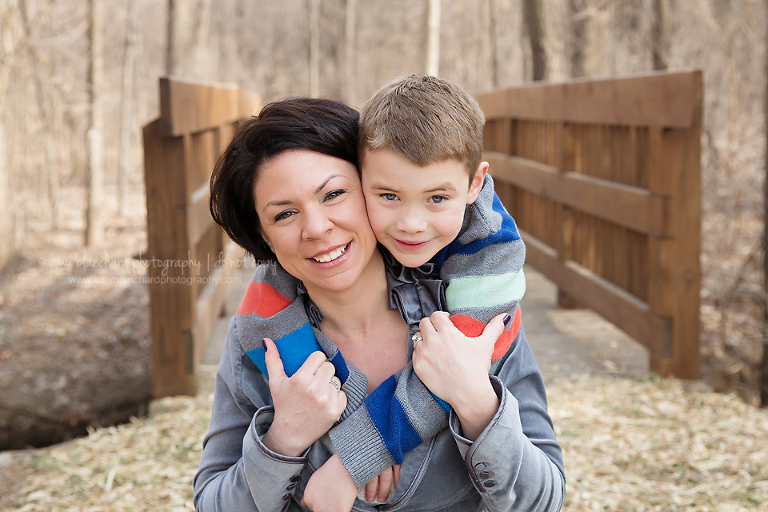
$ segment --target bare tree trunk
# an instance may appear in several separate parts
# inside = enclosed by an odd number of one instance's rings
[[[437,76],[439,72],[440,50],[441,8],[441,0],[428,0],[428,28],[426,68],[426,74],[430,75]]]
[[[118,211],[120,215],[126,215],[126,206],[129,168],[130,164],[130,137],[132,125],[131,119],[134,63],[134,52],[136,36],[136,28],[134,10],[135,1],[128,0],[126,5],[127,25],[123,69],[121,99],[119,163],[118,174]]]
[[[320,14],[321,0],[310,0],[310,76],[309,85],[311,97],[318,97],[320,93]]]
[[[764,132],[765,140],[765,146],[764,217],[763,256],[764,278],[763,301],[763,347],[762,362],[759,372],[758,382],[761,406],[768,407],[768,51],[765,55],[764,82],[764,118],[765,128]],[[768,44],[768,34],[766,34],[765,43]],[[768,0],[764,2],[768,8]]]
[[[175,35],[176,31],[175,22],[175,6],[176,0],[167,0],[166,41],[166,53],[165,72],[167,76],[173,75],[175,70],[175,61],[174,57],[175,49]]]
[[[345,33],[346,63],[345,67],[346,75],[346,83],[347,87],[346,96],[348,104],[353,105],[357,105],[357,96],[356,65],[356,38],[357,0],[347,0],[346,7],[346,29]]]
[[[188,54],[190,29],[190,18],[192,14],[193,0],[168,0],[167,9],[166,75],[181,75],[188,71],[185,60]]]
[[[654,12],[652,32],[652,43],[653,65],[653,70],[664,70],[668,69],[668,61],[670,46],[669,21],[669,0],[653,0],[653,8]]]
[[[89,102],[91,107],[89,127],[87,133],[87,196],[85,242],[86,246],[90,246],[100,243],[103,237],[103,214],[102,210],[103,180],[103,70],[103,0],[89,0],[90,16],[89,37],[91,44],[89,64]]]
[[[571,28],[571,57],[570,61],[571,67],[571,76],[575,78],[585,76],[585,59],[586,33],[588,17],[584,0],[568,0],[568,11]]]
[[[547,58],[544,43],[544,28],[542,6],[542,0],[523,0],[523,4],[524,18],[532,52],[533,76],[534,81],[544,80],[547,76]]]
[[[499,83],[498,47],[497,21],[499,14],[498,0],[488,0],[488,11],[489,21],[488,25],[489,35],[489,46],[491,65],[491,71],[492,87],[497,87]]]

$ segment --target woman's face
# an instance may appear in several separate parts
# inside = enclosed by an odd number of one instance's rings
[[[347,161],[308,150],[288,150],[262,164],[254,184],[254,198],[262,235],[284,269],[304,283],[308,290],[314,287],[332,291],[345,290],[356,282],[367,266],[376,247],[376,241],[368,221],[360,181],[356,167]]]

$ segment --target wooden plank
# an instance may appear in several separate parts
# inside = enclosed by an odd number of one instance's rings
[[[647,190],[620,184],[574,172],[562,172],[557,168],[519,157],[490,152],[484,152],[484,159],[489,162],[491,175],[498,181],[511,184],[552,200],[636,231],[662,237],[670,237],[673,233],[669,224],[667,198],[649,193]]]
[[[478,94],[476,97],[488,120],[509,117],[515,119],[531,119],[596,124],[658,126],[681,128],[700,127],[702,118],[703,79],[701,70],[673,72],[660,72],[630,77],[599,79],[580,79],[565,83],[548,83],[522,86]]]
[[[241,95],[235,84],[217,84],[196,82],[174,78],[164,77],[160,79],[160,105],[162,124],[162,133],[167,136],[178,136],[188,133],[193,133],[216,127],[222,124],[236,121],[242,117]]]
[[[652,314],[648,305],[625,291],[574,262],[560,262],[556,251],[526,232],[519,232],[526,244],[526,263],[530,264],[545,275],[570,296],[607,319],[642,344],[653,354],[661,354],[665,338],[669,337],[669,319]]]
[[[209,184],[204,184],[194,192],[186,209],[186,216],[188,239],[188,243],[190,247],[195,246],[200,240],[202,236],[211,226],[214,222],[211,216],[209,207],[210,189]]]
[[[196,320],[193,337],[194,341],[193,360],[194,368],[198,369],[201,357],[210,339],[213,328],[217,320],[222,314],[226,306],[227,294],[231,286],[231,280],[237,273],[238,267],[235,262],[243,257],[244,251],[231,240],[226,247],[223,259],[225,264],[216,268],[211,273],[205,286],[201,292],[196,302]]]

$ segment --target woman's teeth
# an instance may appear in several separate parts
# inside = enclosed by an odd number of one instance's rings
[[[315,258],[313,258],[315,261],[323,263],[332,261],[344,254],[348,246],[348,244]]]

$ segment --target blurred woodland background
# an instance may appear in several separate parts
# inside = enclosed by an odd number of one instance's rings
[[[149,397],[148,315],[145,285],[118,284],[84,289],[62,277],[84,271],[73,256],[87,250],[113,260],[128,254],[137,262],[146,245],[141,127],[158,116],[158,77],[170,75],[206,81],[235,83],[268,101],[291,95],[313,95],[341,99],[359,108],[371,94],[390,79],[409,73],[434,73],[474,92],[536,80],[562,81],[576,77],[628,75],[662,69],[703,69],[705,84],[705,109],[702,136],[702,350],[704,379],[717,390],[736,391],[747,401],[756,404],[758,372],[763,356],[763,187],[765,170],[766,0],[335,0],[110,0],[0,0],[0,268],[0,389],[64,390],[77,385],[78,375],[63,371],[58,375],[28,353],[38,347],[49,365],[70,366],[86,359],[104,362],[119,355],[121,370],[108,372],[124,390],[126,373],[136,378],[133,387]],[[22,380],[10,376],[10,367],[29,367]],[[81,359],[71,360],[74,347],[81,347]]]

